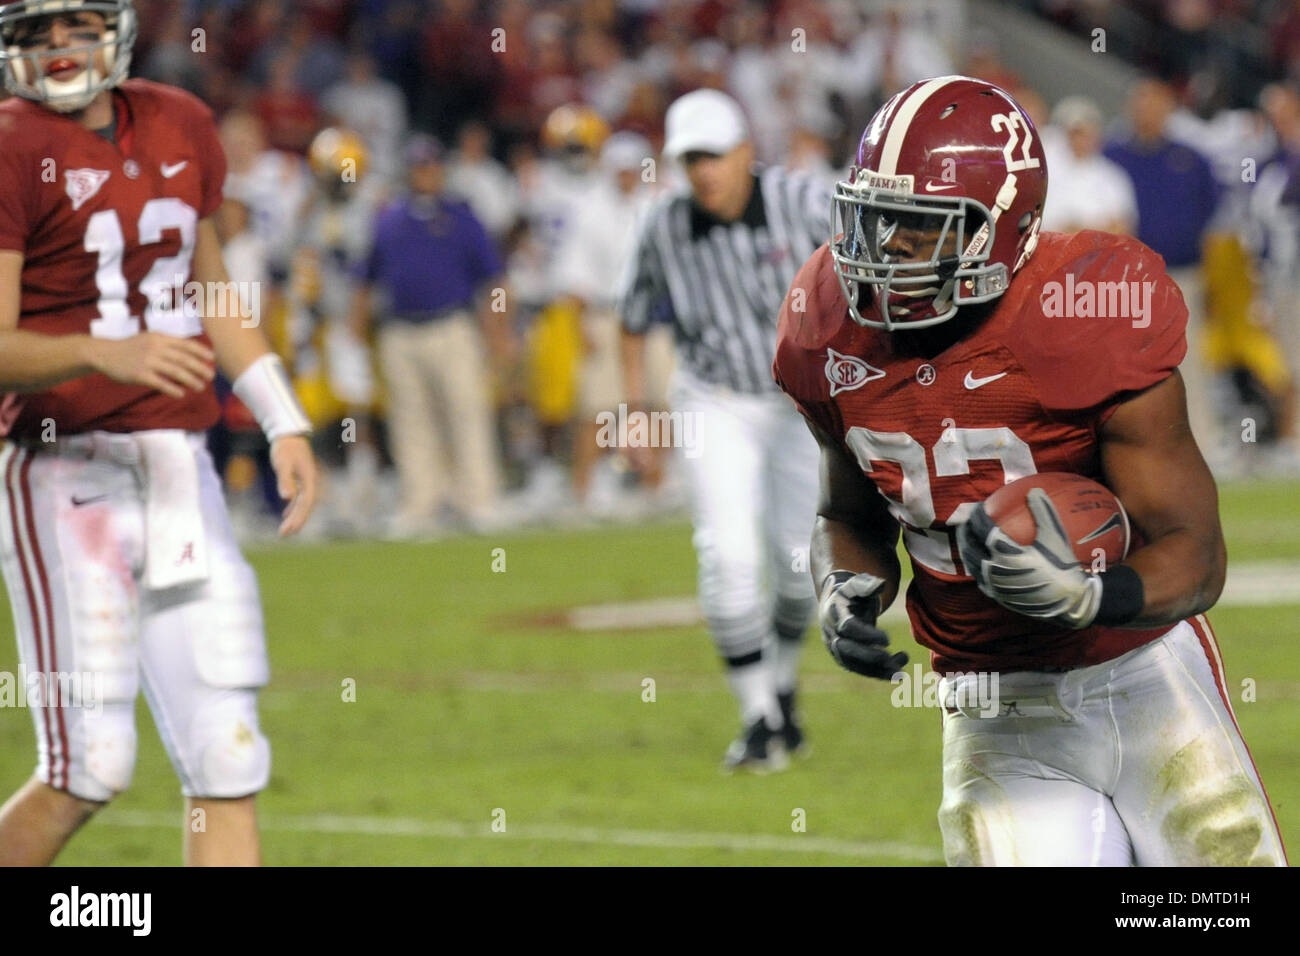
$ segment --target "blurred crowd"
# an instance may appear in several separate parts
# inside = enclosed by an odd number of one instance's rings
[[[1294,0],[1014,0],[1020,6],[1031,8],[1046,18],[1091,40],[1098,27],[1106,31],[1107,49],[1146,71],[1174,81],[1184,91],[1186,106],[1203,115],[1252,102],[1265,82],[1278,79],[1300,80],[1300,4]]]
[[[620,392],[613,296],[632,223],[656,194],[679,186],[679,173],[659,157],[666,104],[696,87],[725,88],[746,108],[759,160],[814,171],[830,185],[844,173],[865,122],[891,93],[920,78],[960,71],[1004,85],[1031,111],[1048,152],[1051,181],[1045,228],[1132,232],[1165,257],[1193,312],[1188,382],[1194,428],[1218,472],[1300,472],[1293,411],[1300,335],[1294,305],[1300,254],[1300,2],[1040,0],[1015,4],[1086,36],[1094,23],[1109,24],[1114,49],[1146,71],[1120,115],[1108,115],[1084,95],[1049,104],[999,58],[999,37],[971,23],[950,45],[940,41],[957,0],[913,3],[708,0],[351,0],[137,0],[143,27],[135,73],[192,89],[215,109],[231,168],[221,226],[233,278],[260,283],[260,311],[319,430],[316,442],[332,478],[319,533],[421,535],[507,523],[608,520],[671,512],[682,504],[668,456],[611,454],[595,432],[598,410],[617,411]],[[231,400],[221,443],[228,481],[250,531],[267,526],[272,503],[255,433]],[[666,315],[650,395],[661,405],[672,359]]]

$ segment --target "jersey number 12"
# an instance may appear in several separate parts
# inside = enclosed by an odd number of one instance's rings
[[[186,307],[184,284],[190,273],[197,228],[197,213],[192,207],[176,197],[151,199],[143,208],[137,227],[140,244],[149,245],[161,242],[166,230],[175,229],[180,233],[181,247],[177,255],[158,258],[140,284],[139,291],[147,301],[143,321],[145,330],[181,337],[194,337],[202,332],[201,318],[194,309]],[[85,240],[85,250],[98,256],[96,282],[100,297],[98,304],[99,317],[89,323],[92,336],[113,339],[126,338],[141,332],[141,318],[130,314],[128,302],[129,286],[123,271],[125,240],[118,213],[112,209],[95,213],[89,220]]]

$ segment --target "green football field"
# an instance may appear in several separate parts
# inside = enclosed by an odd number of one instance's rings
[[[840,672],[810,633],[802,706],[814,753],[782,775],[724,777],[717,769],[723,749],[738,728],[735,710],[704,628],[671,619],[690,607],[695,570],[687,525],[676,523],[641,528],[457,539],[427,544],[347,543],[254,551],[266,612],[274,679],[262,696],[262,720],[275,754],[272,782],[259,801],[267,863],[308,865],[541,864],[843,864],[932,865],[942,862],[938,827],[940,719],[935,709],[891,707],[889,685]],[[1223,508],[1232,567],[1263,569],[1251,603],[1219,608],[1211,614],[1222,645],[1238,716],[1290,846],[1300,845],[1300,774],[1294,743],[1300,733],[1300,585],[1300,485],[1275,483],[1225,486]],[[182,804],[177,785],[142,702],[139,761],[133,786],[74,839],[59,862],[80,865],[171,865],[179,862]],[[0,798],[28,778],[35,758],[30,714],[0,709]],[[0,671],[17,672],[8,608],[2,609]],[[895,618],[894,637],[918,661],[924,657]],[[1240,701],[1246,680],[1253,681],[1255,701]]]

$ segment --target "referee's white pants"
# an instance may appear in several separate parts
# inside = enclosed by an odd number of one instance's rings
[[[790,400],[780,393],[749,395],[705,383],[679,368],[670,387],[671,408],[682,413],[686,438],[678,449],[688,487],[698,562],[700,604],[720,655],[731,662],[760,652],[773,636],[793,640],[801,637],[815,611],[815,596],[807,561],[817,498],[820,450]]]

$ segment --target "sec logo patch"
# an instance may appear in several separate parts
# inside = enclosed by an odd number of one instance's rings
[[[862,359],[842,354],[832,349],[828,349],[825,373],[831,385],[830,393],[832,397],[844,391],[855,390],[867,382],[883,377],[887,373],[870,365]]]

